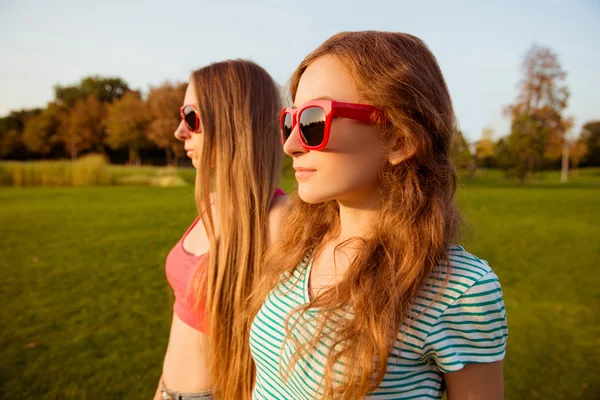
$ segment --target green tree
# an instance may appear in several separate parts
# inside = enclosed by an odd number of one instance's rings
[[[513,175],[513,171],[509,168],[514,164],[513,155],[508,148],[508,137],[507,136],[498,139],[494,145],[497,162],[498,166],[506,171],[507,175]]]
[[[600,166],[600,121],[590,121],[583,126],[580,136],[581,139],[585,144],[587,148],[587,153],[585,157],[584,156],[584,161],[587,166]]]
[[[78,100],[70,111],[64,117],[61,130],[59,136],[72,159],[76,159],[80,153],[89,150],[103,152],[104,150],[102,146],[105,138],[105,126],[106,106],[93,96],[90,96],[83,100]]]
[[[165,151],[168,165],[175,164],[179,158],[185,155],[182,144],[174,137],[174,132],[180,122],[180,115],[179,110],[184,99],[187,83],[165,83],[160,86],[151,88],[147,101],[147,106],[152,118],[152,120],[147,131],[147,138]]]
[[[56,102],[69,108],[73,108],[78,101],[86,100],[88,97],[93,96],[99,101],[104,103],[113,101],[119,98],[129,90],[128,84],[120,78],[116,77],[110,77],[90,76],[82,79],[78,84],[65,86],[57,85],[54,88]]]
[[[43,111],[37,107],[36,109],[25,109],[11,112],[7,117],[0,118],[0,157],[10,159],[26,159],[30,154],[22,139],[24,129],[28,120],[39,115]]]
[[[14,129],[11,129],[7,131],[2,133],[0,137],[0,157],[9,159],[14,158],[22,158],[17,155],[25,152],[25,147],[21,140],[21,136],[18,131]]]
[[[44,156],[49,155],[59,145],[61,141],[58,135],[63,120],[66,114],[65,108],[55,103],[49,103],[47,107],[38,115],[31,117],[26,123],[24,129],[22,138],[23,142],[29,151]]]
[[[469,146],[461,130],[457,128],[453,142],[452,140],[451,155],[452,159],[456,167],[462,170],[466,170],[470,167],[472,160],[472,156],[470,151]]]
[[[141,164],[140,153],[140,149],[148,144],[145,134],[150,122],[150,116],[147,110],[139,92],[129,91],[120,98],[108,106],[108,114],[106,122],[107,130],[106,142],[111,148],[116,149],[127,147],[129,150],[129,163],[139,165]]]
[[[578,170],[580,163],[584,159],[588,152],[588,147],[586,141],[580,138],[572,143],[569,147],[569,157],[571,161],[571,165],[574,170]]]
[[[475,151],[476,153],[477,165],[484,168],[490,168],[496,166],[496,159],[495,146],[493,138],[494,133],[492,129],[486,128],[482,130],[482,135],[480,139],[476,144]]]
[[[504,151],[510,152],[510,156],[503,157],[503,165],[506,170],[517,176],[522,184],[533,171],[544,168],[548,161],[559,159],[561,155],[566,131],[570,128],[571,121],[563,116],[569,95],[568,89],[564,83],[566,76],[559,63],[557,55],[549,49],[533,45],[527,52],[523,64],[524,77],[521,83],[521,91],[515,102],[507,108],[507,112],[511,117],[511,131],[506,141]]]

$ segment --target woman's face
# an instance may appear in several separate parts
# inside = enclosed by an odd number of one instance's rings
[[[197,133],[190,132],[187,128],[184,121],[182,120],[174,133],[175,137],[184,143],[184,148],[186,151],[187,155],[191,160],[195,168],[198,168],[200,157],[202,153],[203,141],[202,142],[201,132]],[[191,81],[187,87],[183,103],[182,105],[193,105],[197,111],[198,109],[197,98],[193,83]]]
[[[298,194],[303,201],[310,203],[318,203],[333,200],[355,207],[368,206],[378,202],[380,182],[379,174],[387,159],[387,152],[381,131],[372,125],[341,117],[333,119],[328,144],[323,150],[306,150],[301,144],[297,125],[284,145],[284,152],[292,157],[298,183]],[[319,58],[309,65],[301,77],[296,94],[294,107],[299,107],[311,100],[322,98],[343,102],[364,103],[348,70],[336,57],[327,55]]]

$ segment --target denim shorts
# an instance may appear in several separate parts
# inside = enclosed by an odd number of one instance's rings
[[[161,386],[161,395],[163,400],[213,400],[212,391],[210,390],[199,392],[188,393],[186,392],[177,392],[167,388],[163,383]]]

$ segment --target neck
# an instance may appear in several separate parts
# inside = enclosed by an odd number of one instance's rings
[[[381,207],[381,201],[378,195],[373,195],[368,198],[364,198],[359,201],[338,201],[339,207],[339,229],[336,241],[341,242],[355,237],[362,238],[367,238],[372,235]]]

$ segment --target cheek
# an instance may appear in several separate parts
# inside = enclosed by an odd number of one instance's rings
[[[190,139],[192,142],[192,146],[194,149],[196,153],[200,154],[202,151],[203,144],[201,135],[199,134],[193,134],[192,138]]]
[[[323,153],[324,162],[329,164],[328,170],[332,173],[337,173],[340,177],[350,179],[352,176],[359,180],[370,179],[378,175],[386,158],[386,150],[381,138],[381,133],[373,127],[364,125],[358,125],[350,123],[346,121],[341,121],[337,128],[333,125],[329,144]]]
[[[307,203],[318,203],[331,200],[347,198],[356,193],[368,194],[377,190],[380,184],[380,174],[383,164],[381,158],[372,154],[366,157],[358,157],[345,154],[330,154],[325,153],[321,159],[316,161],[314,165],[317,169],[317,174],[312,178],[298,181],[298,195]]]
[[[377,181],[382,167],[381,159],[372,155],[370,157],[363,155],[360,157],[339,154],[332,158],[326,164],[325,162],[321,171],[323,178],[330,182],[331,185],[342,184],[350,186],[360,186],[373,183]]]
[[[356,126],[345,126],[340,123],[332,133],[327,149],[309,154],[311,160],[308,164],[316,168],[318,172],[313,179],[298,182],[298,192],[303,200],[312,203],[342,198],[346,195],[359,191],[366,193],[372,190],[377,190],[380,183],[379,175],[387,159],[385,148],[380,139],[382,135],[372,127]]]

